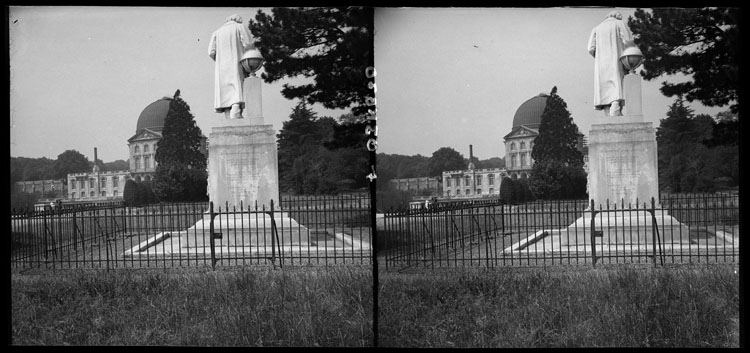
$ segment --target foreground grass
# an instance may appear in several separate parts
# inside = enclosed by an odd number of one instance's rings
[[[381,274],[379,300],[379,345],[414,347],[562,347],[603,346],[658,347],[739,347],[739,279],[735,267],[716,267],[702,269],[672,268],[661,269],[645,268],[630,268],[559,271],[536,270],[505,272],[494,270],[487,272],[460,272],[435,275]]]
[[[12,276],[12,343],[20,345],[166,345],[223,346],[372,346],[372,278],[370,269],[344,268],[281,270],[239,269],[231,271],[196,270],[181,272],[132,271],[114,272],[57,272],[53,274]]]

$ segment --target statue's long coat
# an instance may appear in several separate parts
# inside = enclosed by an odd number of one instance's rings
[[[609,105],[616,100],[623,100],[623,92],[622,83],[625,71],[620,62],[619,58],[626,44],[632,44],[633,39],[630,31],[623,21],[613,17],[609,17],[592,30],[588,44],[588,50],[591,55],[595,57],[594,105],[597,110],[605,109]]]
[[[228,21],[213,33],[210,40],[208,51],[210,57],[215,60],[215,86],[214,107],[217,112],[221,112],[226,109],[230,108],[234,104],[239,104],[244,110],[244,96],[242,86],[245,74],[239,63],[245,51],[249,49],[253,46],[252,40],[248,31],[239,23],[232,21]]]

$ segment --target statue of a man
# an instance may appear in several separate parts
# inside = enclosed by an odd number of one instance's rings
[[[622,15],[616,11],[612,11],[607,15],[606,19],[592,30],[588,44],[588,51],[595,59],[594,71],[595,75],[594,92],[594,104],[596,110],[605,110],[605,116],[622,116],[623,96],[623,78],[626,72],[620,61],[620,57],[624,48],[633,44],[632,33],[622,19]]]
[[[212,33],[207,54],[215,61],[215,86],[214,107],[217,113],[223,112],[227,118],[235,119],[241,118],[245,103],[243,91],[243,81],[247,75],[240,65],[240,61],[245,51],[254,47],[250,32],[241,25],[243,21],[239,15],[233,14],[227,18],[225,24]]]

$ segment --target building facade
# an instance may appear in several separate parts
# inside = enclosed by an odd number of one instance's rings
[[[388,181],[395,190],[407,191],[415,195],[442,195],[442,178],[438,177],[420,177],[418,178],[411,178],[393,179]]]
[[[49,180],[19,181],[15,183],[17,190],[28,193],[34,194],[38,194],[40,198],[45,199],[63,198],[67,196],[67,185],[64,180],[47,179]]]
[[[96,168],[90,173],[80,173],[68,174],[67,179],[68,200],[73,201],[99,201],[116,200],[122,198],[123,193],[126,181],[131,178],[128,171],[101,172]]]
[[[531,156],[535,140],[539,133],[539,128],[541,120],[549,95],[542,93],[522,103],[515,113],[511,130],[503,139],[505,150],[505,168],[483,169],[474,169],[471,163],[467,170],[443,171],[443,197],[451,199],[460,198],[475,198],[499,196],[500,185],[504,177],[508,177],[514,180],[521,178],[526,179],[530,177],[534,161]],[[587,161],[587,148],[584,135],[578,133],[578,147],[584,154],[584,161]]]
[[[466,170],[443,171],[443,197],[451,199],[456,198],[475,198],[499,196],[500,186],[503,177],[507,176],[506,170],[501,168],[479,169],[470,168]]]
[[[174,99],[170,97],[164,97],[146,106],[138,118],[135,134],[127,140],[129,152],[129,172],[134,181],[138,182],[145,181],[152,181],[156,170],[157,163],[155,157],[158,143],[162,136],[165,119],[169,110],[170,103]],[[202,153],[207,154],[207,138],[202,135],[200,149]]]

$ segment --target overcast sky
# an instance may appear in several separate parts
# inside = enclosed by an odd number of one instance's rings
[[[537,8],[455,9],[375,9],[375,52],[379,137],[378,152],[428,156],[441,147],[452,147],[468,158],[470,144],[474,145],[474,155],[482,159],[504,156],[503,136],[510,132],[514,114],[522,103],[540,93],[548,93],[556,85],[581,133],[588,135],[591,123],[604,114],[593,109],[593,58],[586,52],[590,31],[605,18],[612,8]],[[675,98],[664,97],[659,90],[661,80],[642,83],[644,117],[657,127]],[[728,108],[704,108],[697,102],[689,105],[699,113],[715,114]],[[618,8],[625,21],[636,9]]]
[[[9,16],[10,66],[11,80],[10,103],[11,157],[54,158],[66,150],[75,149],[93,160],[93,149],[97,146],[99,158],[106,162],[128,158],[127,139],[134,135],[138,116],[147,105],[180,89],[204,135],[209,136],[211,128],[223,119],[223,114],[214,114],[213,105],[214,64],[206,52],[212,32],[221,26],[229,15],[236,13],[243,17],[245,26],[257,12],[257,8],[62,7],[11,7]],[[263,85],[263,111],[266,124],[272,124],[278,131],[298,101],[286,100],[280,93],[282,84],[286,81]],[[315,105],[320,116],[339,117],[344,111],[331,111]]]
[[[482,159],[504,156],[502,137],[510,132],[513,115],[520,104],[541,92],[548,93],[555,84],[582,132],[587,135],[590,125],[601,113],[592,109],[593,61],[585,49],[591,29],[604,19],[610,8],[492,9],[418,9],[390,8],[375,10],[375,54],[380,152],[430,156],[439,147],[450,146],[468,157],[468,145],[473,143],[475,155]],[[213,63],[206,53],[210,36],[231,13],[239,13],[246,21],[256,15],[257,8],[59,7],[11,7],[9,18],[11,156],[56,158],[63,151],[74,148],[92,160],[94,146],[104,162],[128,158],[127,139],[134,134],[138,116],[147,105],[180,89],[205,136],[224,118],[213,111]],[[263,86],[263,106],[265,122],[279,130],[296,103],[280,96],[281,82]],[[657,125],[674,99],[661,96],[658,81],[643,82],[644,116]],[[316,105],[319,115],[337,117],[345,111],[328,111]],[[713,115],[725,108],[705,109],[695,102],[692,108]],[[626,19],[635,9],[620,9]]]

